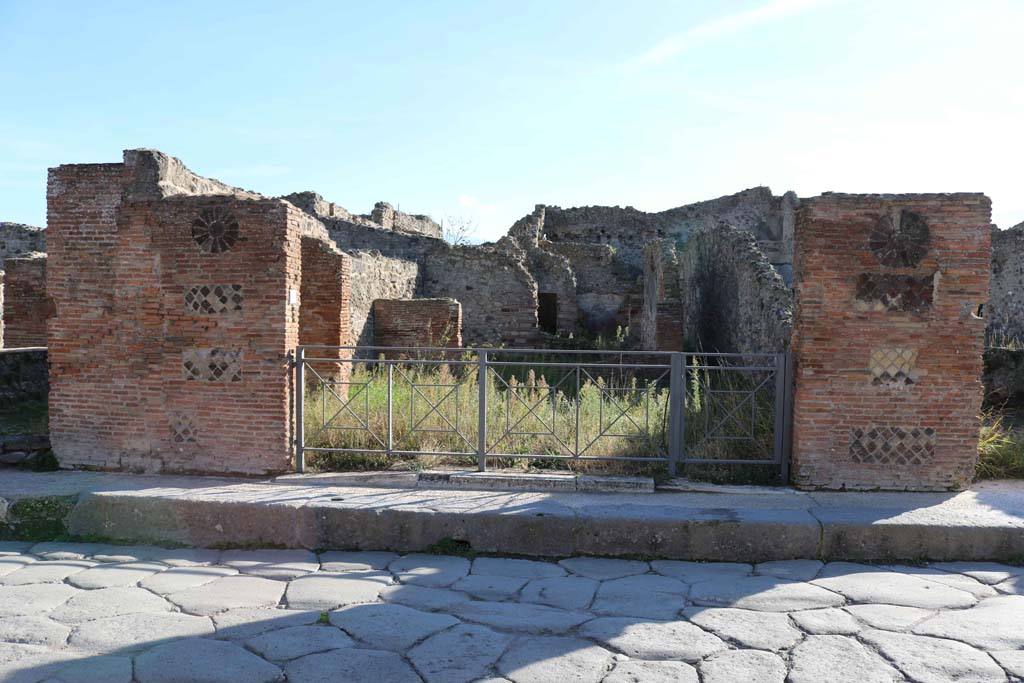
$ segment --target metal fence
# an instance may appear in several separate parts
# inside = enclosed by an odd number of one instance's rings
[[[792,377],[791,361],[788,353],[752,354],[526,349],[301,346],[295,356],[296,422],[297,470],[305,471],[307,455],[336,453],[471,458],[481,471],[491,462],[517,458],[619,461],[662,464],[673,477],[681,465],[737,464],[778,466],[783,481],[787,480]]]

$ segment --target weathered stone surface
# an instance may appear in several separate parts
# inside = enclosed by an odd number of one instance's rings
[[[289,582],[285,598],[289,607],[293,609],[315,609],[328,610],[347,605],[372,602],[376,601],[382,589],[391,582],[391,575],[385,572],[370,571],[366,572],[349,572],[337,574],[321,573],[300,577]]]
[[[196,566],[213,564],[219,561],[222,551],[208,548],[176,548],[174,549],[162,549],[151,558],[174,567]]]
[[[458,604],[451,611],[459,617],[466,620],[484,624],[503,630],[521,631],[531,633],[563,633],[591,617],[585,613],[558,609],[541,605],[475,601]]]
[[[292,661],[285,666],[288,683],[338,683],[342,681],[353,683],[422,683],[421,679],[401,657],[391,652],[345,648],[306,656]]]
[[[603,683],[699,683],[697,670],[691,665],[683,662],[671,661],[657,661],[630,660],[617,663],[611,673],[604,679]]]
[[[383,589],[380,594],[380,598],[388,602],[396,603],[423,610],[448,610],[459,604],[471,600],[467,594],[453,590],[433,588],[411,585],[392,585]]]
[[[329,613],[330,623],[371,647],[388,650],[405,650],[434,633],[460,623],[457,619],[449,615],[418,611],[398,604],[353,605]]]
[[[1022,679],[1024,679],[1024,650],[1013,650],[1011,651],[996,651],[990,652],[991,655],[1001,667],[1012,676]]]
[[[574,557],[560,560],[560,565],[574,574],[600,581],[608,580],[646,573],[650,568],[647,562],[628,560],[588,557]]]
[[[521,599],[526,602],[541,604],[566,609],[586,609],[591,603],[600,584],[594,580],[582,577],[570,576],[556,578],[542,579],[531,581],[523,590]]]
[[[390,564],[389,568],[402,583],[412,584],[430,587],[448,587],[469,573],[470,561],[459,557],[418,554],[414,553],[398,559]]]
[[[817,560],[797,559],[799,560],[785,560],[766,562],[755,565],[754,570],[756,574],[776,577],[789,580],[802,581],[808,581],[816,577],[825,564]]]
[[[188,639],[160,645],[136,657],[135,664],[135,676],[139,683],[179,683],[185,679],[193,683],[274,683],[285,679],[281,669],[256,656],[237,645],[229,642],[203,639]]]
[[[206,584],[170,594],[165,597],[189,614],[210,615],[233,608],[269,606],[278,604],[285,589],[285,583],[262,578],[245,576],[228,576]]]
[[[36,561],[36,558],[22,555],[2,555],[0,558],[0,577],[5,576],[26,566]]]
[[[172,568],[145,578],[139,583],[140,587],[161,595],[166,595],[203,585],[224,577],[236,575],[238,570],[230,567],[214,566],[185,566]]]
[[[128,657],[109,655],[102,656],[89,656],[66,663],[57,664],[52,667],[54,672],[52,678],[47,679],[48,683],[131,683],[133,679],[133,669],[132,660]]]
[[[148,612],[155,613],[172,611],[172,605],[166,600],[144,589],[133,587],[115,587],[82,592],[70,598],[67,602],[53,610],[50,614],[51,618],[66,623],[74,623],[127,614]]]
[[[726,578],[694,584],[690,592],[690,600],[698,605],[717,606],[728,606],[750,610],[779,612],[831,607],[842,605],[845,601],[841,595],[811,584],[792,582],[768,576],[753,576],[740,578]]]
[[[994,588],[966,575],[948,573],[935,568],[898,565],[887,565],[886,570],[899,572],[901,574],[935,582],[970,593],[977,598],[983,598],[998,595],[998,591]]]
[[[163,571],[168,567],[158,563],[134,562],[121,564],[102,564],[70,576],[67,580],[69,584],[85,589],[99,589],[133,585],[146,578]]]
[[[147,648],[155,644],[174,639],[209,636],[215,632],[210,618],[176,613],[139,613],[94,620],[82,623],[73,630],[68,644],[83,650],[104,653],[118,653]]]
[[[848,605],[844,609],[862,622],[876,629],[895,631],[904,631],[935,613],[932,611],[919,608],[891,605],[880,605],[866,604],[864,605]]]
[[[315,624],[320,620],[321,612],[310,610],[292,610],[269,607],[261,608],[245,608],[233,609],[213,615],[212,619],[216,628],[216,636],[221,639],[244,640],[269,631]]]
[[[0,620],[0,642],[56,646],[60,646],[64,644],[71,629],[65,625],[44,617],[34,616],[22,616],[20,617],[6,617]]]
[[[67,542],[54,542],[38,543],[32,546],[28,552],[45,560],[70,560],[83,559],[98,554],[116,552],[118,546],[106,544]]]
[[[861,631],[861,626],[853,616],[844,610],[836,608],[826,608],[822,609],[792,612],[789,617],[804,631],[813,635],[853,635]]]
[[[249,639],[246,643],[247,648],[269,660],[276,661],[285,661],[312,654],[352,646],[355,641],[336,627],[319,624],[297,626],[271,631]]]
[[[516,641],[498,662],[497,668],[502,675],[515,683],[549,683],[553,681],[579,683],[597,683],[603,679],[611,666],[612,653],[587,641],[578,638],[551,637],[547,638],[529,638]]]
[[[264,550],[232,550],[224,551],[219,563],[236,569],[241,573],[270,579],[287,580],[317,571],[320,567],[319,561],[315,553],[304,550],[282,549],[268,549]]]
[[[62,604],[81,591],[63,584],[57,584],[32,584],[13,586],[0,586],[0,617],[31,615],[42,615]]]
[[[716,654],[701,663],[700,668],[704,683],[737,683],[741,681],[745,683],[784,683],[786,676],[786,666],[780,657],[772,653],[750,650],[731,650]]]
[[[978,601],[972,594],[934,582],[892,571],[888,571],[864,565],[837,562],[826,565],[817,579],[813,580],[812,584],[837,592],[856,602],[908,606],[926,609],[963,608],[973,605]]]
[[[651,563],[651,567],[658,573],[691,584],[711,580],[721,580],[746,576],[750,575],[753,569],[750,564],[717,562],[691,562],[664,560],[656,560]]]
[[[499,658],[511,642],[510,637],[493,631],[483,626],[463,624],[429,638],[409,651],[408,657],[427,683],[467,683],[481,677]]]
[[[603,643],[615,650],[631,657],[659,660],[674,659],[695,662],[711,654],[727,649],[727,645],[719,638],[702,630],[693,624],[682,621],[658,621],[636,618],[610,617],[594,619],[579,628],[580,634]]]
[[[97,563],[84,560],[54,560],[50,561],[35,562],[27,565],[0,578],[0,584],[7,586],[13,586],[48,583],[61,583],[70,576],[95,566]]]
[[[685,599],[688,589],[686,585],[674,579],[662,576],[646,574],[621,578],[603,582],[598,590],[591,608],[595,613],[628,616],[645,617],[655,619],[673,619],[685,604]]]
[[[1012,577],[1024,575],[1024,566],[1015,566],[991,562],[940,562],[931,564],[930,567],[944,571],[966,575],[986,584],[995,585]]]
[[[923,683],[996,683],[1006,680],[1005,674],[988,655],[962,643],[945,639],[875,630],[861,632],[861,639],[876,647],[884,656],[913,681]]]
[[[474,560],[472,564],[472,574],[488,576],[503,576],[530,579],[548,578],[565,576],[565,570],[554,564],[529,560],[481,557]]]
[[[781,650],[790,648],[802,638],[802,633],[791,625],[787,615],[774,613],[728,608],[710,608],[693,607],[684,609],[684,614],[690,621],[724,639],[738,643],[742,647],[767,650]]]
[[[995,589],[998,593],[1012,595],[1024,595],[1024,575],[1010,578],[995,585]]]
[[[18,554],[27,553],[34,543],[27,541],[0,541],[0,556],[11,554]]]
[[[522,587],[527,584],[527,579],[503,576],[484,576],[472,574],[461,579],[452,585],[451,589],[465,592],[478,599],[499,601],[512,599],[516,597]]]
[[[794,648],[791,654],[791,669],[787,683],[821,683],[825,681],[832,683],[894,683],[903,680],[902,676],[883,659],[852,638],[843,636],[808,636],[804,641]]]
[[[987,650],[1001,650],[1024,649],[1024,596],[1007,596],[985,599],[971,609],[943,611],[917,624],[911,631],[916,634],[929,635],[962,641]]]
[[[396,553],[379,551],[328,551],[320,554],[319,559],[322,571],[332,572],[384,570],[399,557]]]

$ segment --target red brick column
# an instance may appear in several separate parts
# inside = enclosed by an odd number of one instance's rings
[[[411,347],[441,347],[458,348],[462,347],[461,328],[461,306],[458,301],[448,298],[403,300],[393,299],[376,299],[373,304],[375,345],[380,346]]]
[[[984,324],[975,314],[988,297],[990,245],[990,200],[981,194],[920,195],[826,195],[801,202],[795,238],[796,313],[793,340],[796,374],[792,480],[800,488],[922,490],[959,489],[970,483],[977,456]]]
[[[315,237],[303,236],[302,241],[302,271],[299,325],[299,343],[303,345],[343,346],[351,344],[350,302],[352,291],[352,259],[333,245]],[[311,368],[323,378],[345,383],[351,375],[352,363],[310,362]],[[316,349],[309,352],[306,357],[348,359],[352,351],[344,349]],[[346,396],[347,385],[334,386],[333,391],[339,396]],[[308,388],[313,388],[315,376],[306,379]]]

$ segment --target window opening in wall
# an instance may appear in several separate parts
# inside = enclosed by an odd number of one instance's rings
[[[538,293],[538,323],[541,330],[550,334],[557,334],[557,294],[553,293]]]

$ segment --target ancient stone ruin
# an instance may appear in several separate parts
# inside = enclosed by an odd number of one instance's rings
[[[980,195],[825,195],[807,200],[761,188],[657,213],[617,207],[535,207],[494,244],[450,245],[430,217],[402,213],[383,201],[360,216],[309,191],[272,199],[193,174],[177,159],[152,150],[128,150],[120,163],[63,165],[49,171],[47,230],[3,224],[0,252],[6,259],[6,344],[49,346],[51,439],[62,466],[125,470],[256,474],[288,470],[293,436],[291,356],[298,345],[562,347],[603,336],[626,348],[649,351],[794,352],[797,372],[794,448],[795,482],[808,488],[954,488],[962,485],[975,459],[983,334],[1022,334],[1017,289],[1023,285],[1021,229],[995,235],[989,298],[989,201]]]

